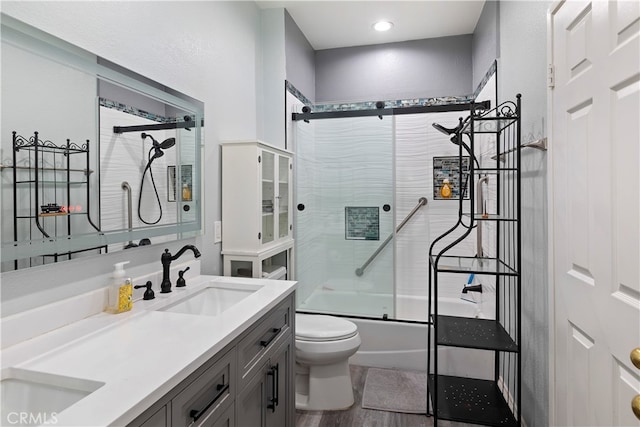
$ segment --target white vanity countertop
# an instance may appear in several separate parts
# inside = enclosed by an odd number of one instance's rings
[[[132,312],[117,314],[100,313],[40,336],[2,350],[2,369],[11,367],[105,383],[101,387],[57,415],[56,426],[125,426],[237,337],[263,315],[293,292],[297,282],[259,279],[250,279],[202,275],[191,279],[186,288],[175,288],[168,294],[155,293],[156,299],[148,301],[136,301]],[[207,287],[212,281],[239,287],[254,284],[262,287],[217,316],[184,314],[154,310]]]

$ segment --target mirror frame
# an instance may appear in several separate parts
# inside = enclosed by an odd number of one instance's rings
[[[131,230],[117,230],[21,241],[2,241],[2,263],[58,252],[62,253],[67,252],[80,251],[99,246],[111,245],[144,238],[173,235],[178,239],[194,237],[202,234],[202,211],[203,207],[201,195],[202,149],[203,145],[202,130],[204,115],[204,104],[200,101],[174,90],[70,43],[4,14],[0,14],[2,43],[7,43],[20,49],[93,76],[98,80],[102,80],[162,103],[190,113],[195,120],[194,126],[189,126],[195,137],[195,155],[192,176],[193,182],[199,185],[193,185],[190,204],[195,220],[182,223],[177,223],[135,228]],[[100,128],[96,125],[95,140],[100,142]],[[96,115],[100,107],[96,101]]]

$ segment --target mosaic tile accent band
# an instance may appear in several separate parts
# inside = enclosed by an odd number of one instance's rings
[[[424,98],[416,98],[384,101],[384,108],[397,108],[421,106],[446,105],[471,103],[474,102],[481,91],[489,80],[497,72],[497,61],[494,60],[473,94],[465,96],[451,96]],[[327,112],[340,111],[363,110],[369,110],[376,109],[376,103],[380,101],[371,101],[347,103],[323,104],[314,104],[291,83],[285,80],[286,89],[302,102],[306,105],[312,107],[312,112]]]
[[[474,92],[473,97],[475,100],[489,80],[497,71],[497,62],[495,59],[494,61],[488,70],[485,74],[483,78]]]
[[[171,123],[175,122],[175,118],[170,118],[162,116],[152,113],[124,104],[101,97],[99,100],[99,105],[106,108],[112,109],[136,116],[140,117],[161,123]]]
[[[464,96],[460,97],[454,96],[445,96],[447,97],[423,98],[404,99],[391,101],[384,101],[384,108],[397,108],[421,106],[463,104],[473,102],[473,97],[469,96]],[[345,103],[331,104],[317,104],[313,106],[313,112],[326,112],[352,110],[369,110],[376,109],[376,103],[379,101],[368,101],[364,102]]]
[[[325,104],[314,104],[299,91],[290,82],[286,81],[286,89],[306,105],[312,107],[313,112],[324,112],[354,110],[367,110],[376,109],[376,103],[380,101],[371,101],[347,103]],[[384,101],[384,108],[396,108],[422,106],[462,104],[473,102],[474,97],[470,95],[468,96],[452,96],[425,98],[416,98],[396,100],[390,100]]]
[[[286,91],[287,90],[288,91],[295,96],[295,97],[306,105],[311,107],[314,104],[292,84],[287,80],[285,80]]]

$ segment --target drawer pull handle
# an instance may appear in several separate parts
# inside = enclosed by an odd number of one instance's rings
[[[210,403],[203,409],[199,411],[194,409],[189,412],[189,416],[193,419],[194,423],[196,421],[206,413],[212,405],[213,405],[227,392],[229,388],[229,384],[219,384],[215,387],[218,392]],[[224,377],[223,380],[224,382]]]
[[[267,408],[272,410],[274,413],[279,403],[278,401],[279,399],[279,377],[278,373],[279,369],[279,365],[277,364],[271,367],[268,373],[269,376],[272,376],[272,398],[270,399],[271,403],[267,405]]]
[[[260,345],[263,347],[267,347],[278,335],[282,329],[283,328],[272,328],[271,332],[274,334],[267,340],[262,340],[260,341]]]

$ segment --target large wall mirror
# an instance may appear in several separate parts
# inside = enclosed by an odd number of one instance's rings
[[[201,232],[201,130],[204,108],[202,103],[5,15],[1,15],[2,24],[1,69],[1,87],[2,99],[0,151],[2,235],[2,272],[122,250],[134,250],[139,246],[194,236]]]

